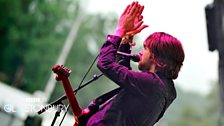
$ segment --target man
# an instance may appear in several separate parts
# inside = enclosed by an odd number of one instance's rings
[[[101,49],[97,66],[102,72],[106,76],[121,87],[123,89],[117,94],[101,106],[98,112],[93,115],[88,121],[87,126],[153,126],[163,115],[168,106],[169,106],[176,97],[176,93],[173,81],[172,79],[176,79],[184,60],[184,52],[180,41],[168,34],[161,32],[157,32],[149,36],[144,42],[144,49],[140,53],[140,59],[138,67],[142,72],[136,72],[125,66],[121,65],[116,62],[116,55],[118,48],[125,43],[120,43],[125,36],[135,35],[148,26],[147,25],[143,25],[142,14],[144,7],[137,2],[134,2],[127,6],[120,18],[116,29],[113,35],[108,35]]]

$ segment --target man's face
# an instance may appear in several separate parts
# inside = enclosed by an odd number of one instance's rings
[[[140,60],[138,66],[139,70],[144,71],[149,71],[153,63],[153,59],[150,52],[150,49],[144,45],[144,49],[143,49],[139,52],[140,58]]]

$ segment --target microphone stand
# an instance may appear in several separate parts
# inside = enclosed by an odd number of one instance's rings
[[[56,121],[57,117],[61,116],[60,115],[61,110],[64,108],[64,103],[63,105],[62,101],[68,98],[66,96],[65,94],[63,95],[59,98],[48,105],[41,109],[37,112],[39,115],[41,114],[50,108],[54,107],[52,106],[57,106],[57,110],[56,112],[53,120],[51,126],[53,126]],[[92,82],[96,80],[102,76],[103,75],[102,73],[98,75],[93,75],[93,78],[84,84],[78,87],[78,88],[72,91],[75,93],[79,90],[88,85]]]
[[[63,108],[64,104],[62,102],[61,104],[60,102],[59,107],[57,107],[57,111],[56,111],[55,115],[51,124],[51,126],[54,126],[55,123],[57,118],[60,116],[61,111],[64,107]]]

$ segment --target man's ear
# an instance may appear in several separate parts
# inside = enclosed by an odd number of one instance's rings
[[[155,59],[155,55],[154,54],[150,52],[150,60],[154,63],[156,63]]]
[[[164,62],[165,61],[160,58],[156,58],[158,59],[154,59],[156,66],[161,67],[159,68],[163,68],[167,66],[168,65]]]

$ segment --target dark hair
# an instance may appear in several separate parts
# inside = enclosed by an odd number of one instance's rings
[[[147,37],[144,43],[145,43],[145,46],[149,48],[154,59],[156,66],[156,71],[166,74],[164,75],[168,77],[168,78],[175,79],[178,77],[178,74],[183,63],[185,55],[184,52],[181,42],[176,38],[171,35],[168,34],[163,32],[155,32]]]

